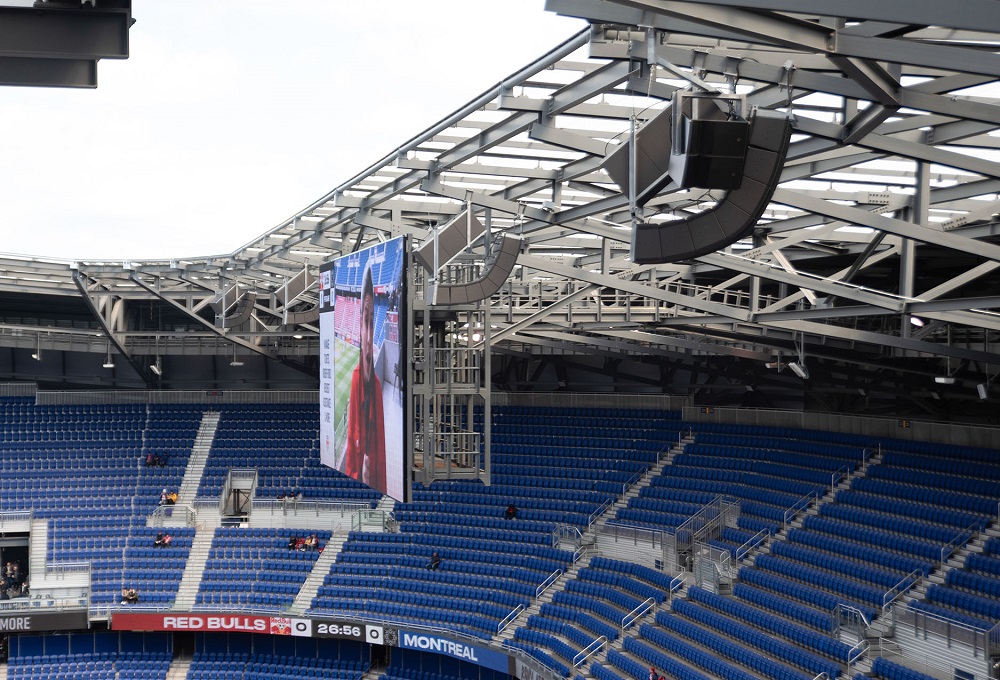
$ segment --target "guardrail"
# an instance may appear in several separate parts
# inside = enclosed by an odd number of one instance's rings
[[[600,507],[593,512],[588,518],[587,525],[588,529],[593,526],[594,522],[606,511],[606,509],[612,505],[612,501],[610,499],[602,503]]]
[[[975,654],[982,652],[985,659],[995,658],[1000,644],[1000,622],[990,626],[977,627],[939,614],[915,609],[908,606],[895,610],[898,623],[905,623],[913,626],[915,635],[923,639],[929,631],[945,638],[949,647],[958,643],[968,645],[973,648]]]
[[[510,623],[512,623],[525,608],[523,604],[519,604],[516,608],[509,613],[505,618],[498,623],[496,634],[500,634]]]
[[[831,480],[830,489],[832,493],[836,490],[836,486],[841,480],[850,478],[850,469],[847,465],[831,473]]]
[[[583,664],[590,656],[602,650],[607,643],[607,639],[606,636],[600,636],[593,641],[573,658],[573,668],[576,668]]]
[[[557,569],[536,588],[535,597],[536,599],[562,575],[564,571]]]
[[[675,593],[682,588],[685,582],[685,578],[683,572],[674,577],[671,581],[669,585],[669,593],[671,597]]]
[[[815,492],[811,492],[798,500],[791,506],[785,510],[783,514],[782,529],[785,529],[798,512],[807,508],[811,505],[814,500],[818,499],[818,494]]]
[[[770,532],[766,528],[761,530],[749,539],[743,544],[736,549],[735,559],[738,561],[742,560],[748,553],[770,537]]]
[[[149,517],[148,525],[154,527],[165,527],[167,518],[174,522],[176,517],[183,521],[183,526],[190,527],[196,526],[197,518],[197,512],[195,508],[190,505],[175,505],[159,505]]]
[[[0,612],[16,612],[46,610],[55,610],[62,611],[88,609],[88,597],[83,595],[67,597],[54,598],[41,595],[33,595],[29,597],[18,597],[7,600],[0,601]]]
[[[655,605],[655,601],[651,596],[630,612],[622,619],[621,624],[622,635],[624,636],[625,631],[638,620],[647,613],[650,608]]]
[[[863,638],[848,651],[847,662],[849,668],[860,658],[868,652],[870,645],[868,641]]]
[[[51,576],[56,577],[62,577],[79,574],[89,574],[91,570],[91,562],[80,561],[78,562],[58,562],[46,564],[44,569],[44,573],[47,578]]]
[[[976,524],[972,524],[959,532],[949,543],[941,547],[940,552],[939,569],[945,569],[945,562],[953,553],[959,549],[969,541],[978,536],[980,530]]]
[[[28,510],[26,511],[16,511],[0,512],[0,530],[7,529],[12,524],[21,524],[26,522],[30,524],[30,522],[33,518],[33,510]]]
[[[882,607],[883,613],[887,612],[894,601],[907,592],[922,581],[923,577],[922,573],[918,570],[914,570],[906,576],[884,594]],[[891,597],[889,596],[895,592]]]

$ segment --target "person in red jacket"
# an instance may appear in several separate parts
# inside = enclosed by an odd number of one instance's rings
[[[386,454],[381,381],[375,373],[374,356],[374,293],[371,270],[369,266],[363,275],[360,329],[360,360],[352,375],[348,407],[348,426],[346,447],[343,473],[384,493],[387,489],[385,471]]]

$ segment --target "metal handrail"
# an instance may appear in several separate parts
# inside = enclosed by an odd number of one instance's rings
[[[784,511],[783,516],[782,529],[787,528],[790,521],[798,512],[809,507],[814,500],[819,498],[816,492],[810,492],[798,500],[791,506]]]
[[[523,604],[520,604],[513,610],[502,620],[498,624],[496,633],[499,634],[511,623],[512,623],[525,608]]]
[[[862,639],[849,650],[847,656],[847,663],[849,667],[855,663],[861,657],[868,652],[870,645],[868,641],[864,639]]]
[[[684,574],[679,574],[672,579],[669,585],[669,592],[671,595],[680,589],[684,585],[685,581]]]
[[[622,634],[641,617],[645,615],[651,607],[655,604],[655,600],[651,596],[630,612],[622,619],[621,626]]]
[[[600,636],[594,640],[580,652],[573,657],[573,667],[576,668],[583,664],[588,658],[602,649],[608,643],[606,636]]]
[[[883,602],[882,607],[883,613],[888,611],[894,601],[906,593],[912,588],[920,583],[923,579],[923,575],[918,569],[911,572],[883,595]],[[894,591],[898,591],[890,599],[889,597]]]
[[[870,621],[862,610],[842,602],[837,604],[837,611],[841,613],[841,616],[845,612],[858,618],[864,624],[866,628],[872,625]]]
[[[945,560],[949,557],[963,545],[977,536],[980,528],[974,523],[960,531],[949,543],[942,546],[940,550],[940,555],[939,568],[944,569]]]
[[[770,537],[770,531],[766,528],[761,530],[749,539],[743,544],[736,549],[735,559],[738,561],[744,557],[752,550],[765,540]]]
[[[850,478],[850,469],[848,466],[844,466],[831,473],[831,483],[830,487],[832,493],[836,488],[836,484],[845,478]]]
[[[587,526],[589,529],[599,517],[605,512],[608,507],[612,505],[612,501],[609,499],[603,503],[588,517]]]
[[[557,569],[536,588],[535,597],[536,599],[564,573],[561,569]]]

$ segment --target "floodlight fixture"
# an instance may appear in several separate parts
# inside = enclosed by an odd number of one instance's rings
[[[956,381],[955,377],[948,375],[939,375],[934,378],[935,383],[939,384],[948,385],[953,385]]]
[[[977,385],[977,389],[978,395],[980,400],[987,400],[989,397],[989,387],[987,383],[981,383]]]
[[[162,368],[161,359],[159,355],[157,355],[155,362],[149,366],[150,370],[157,376],[162,376]]]
[[[808,368],[804,363],[796,362],[789,362],[788,366],[792,371],[796,375],[800,378],[804,380],[808,380],[810,376]]]
[[[35,351],[31,354],[31,358],[37,361],[41,361],[42,353],[40,347],[40,336],[36,336],[36,347]]]
[[[233,348],[233,357],[231,363],[230,361],[230,366],[235,367],[242,367],[244,364],[244,362],[238,359],[236,353],[236,346],[234,343]]]

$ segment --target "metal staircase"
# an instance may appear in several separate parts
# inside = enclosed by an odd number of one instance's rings
[[[330,569],[348,536],[348,531],[341,531],[339,527],[324,547],[323,551],[315,563],[309,575],[303,584],[290,607],[290,611],[296,615],[302,615],[311,605],[312,600],[316,595]]]
[[[206,412],[203,417],[192,449],[178,493],[177,505],[191,505],[195,499],[220,419],[220,412]]]

